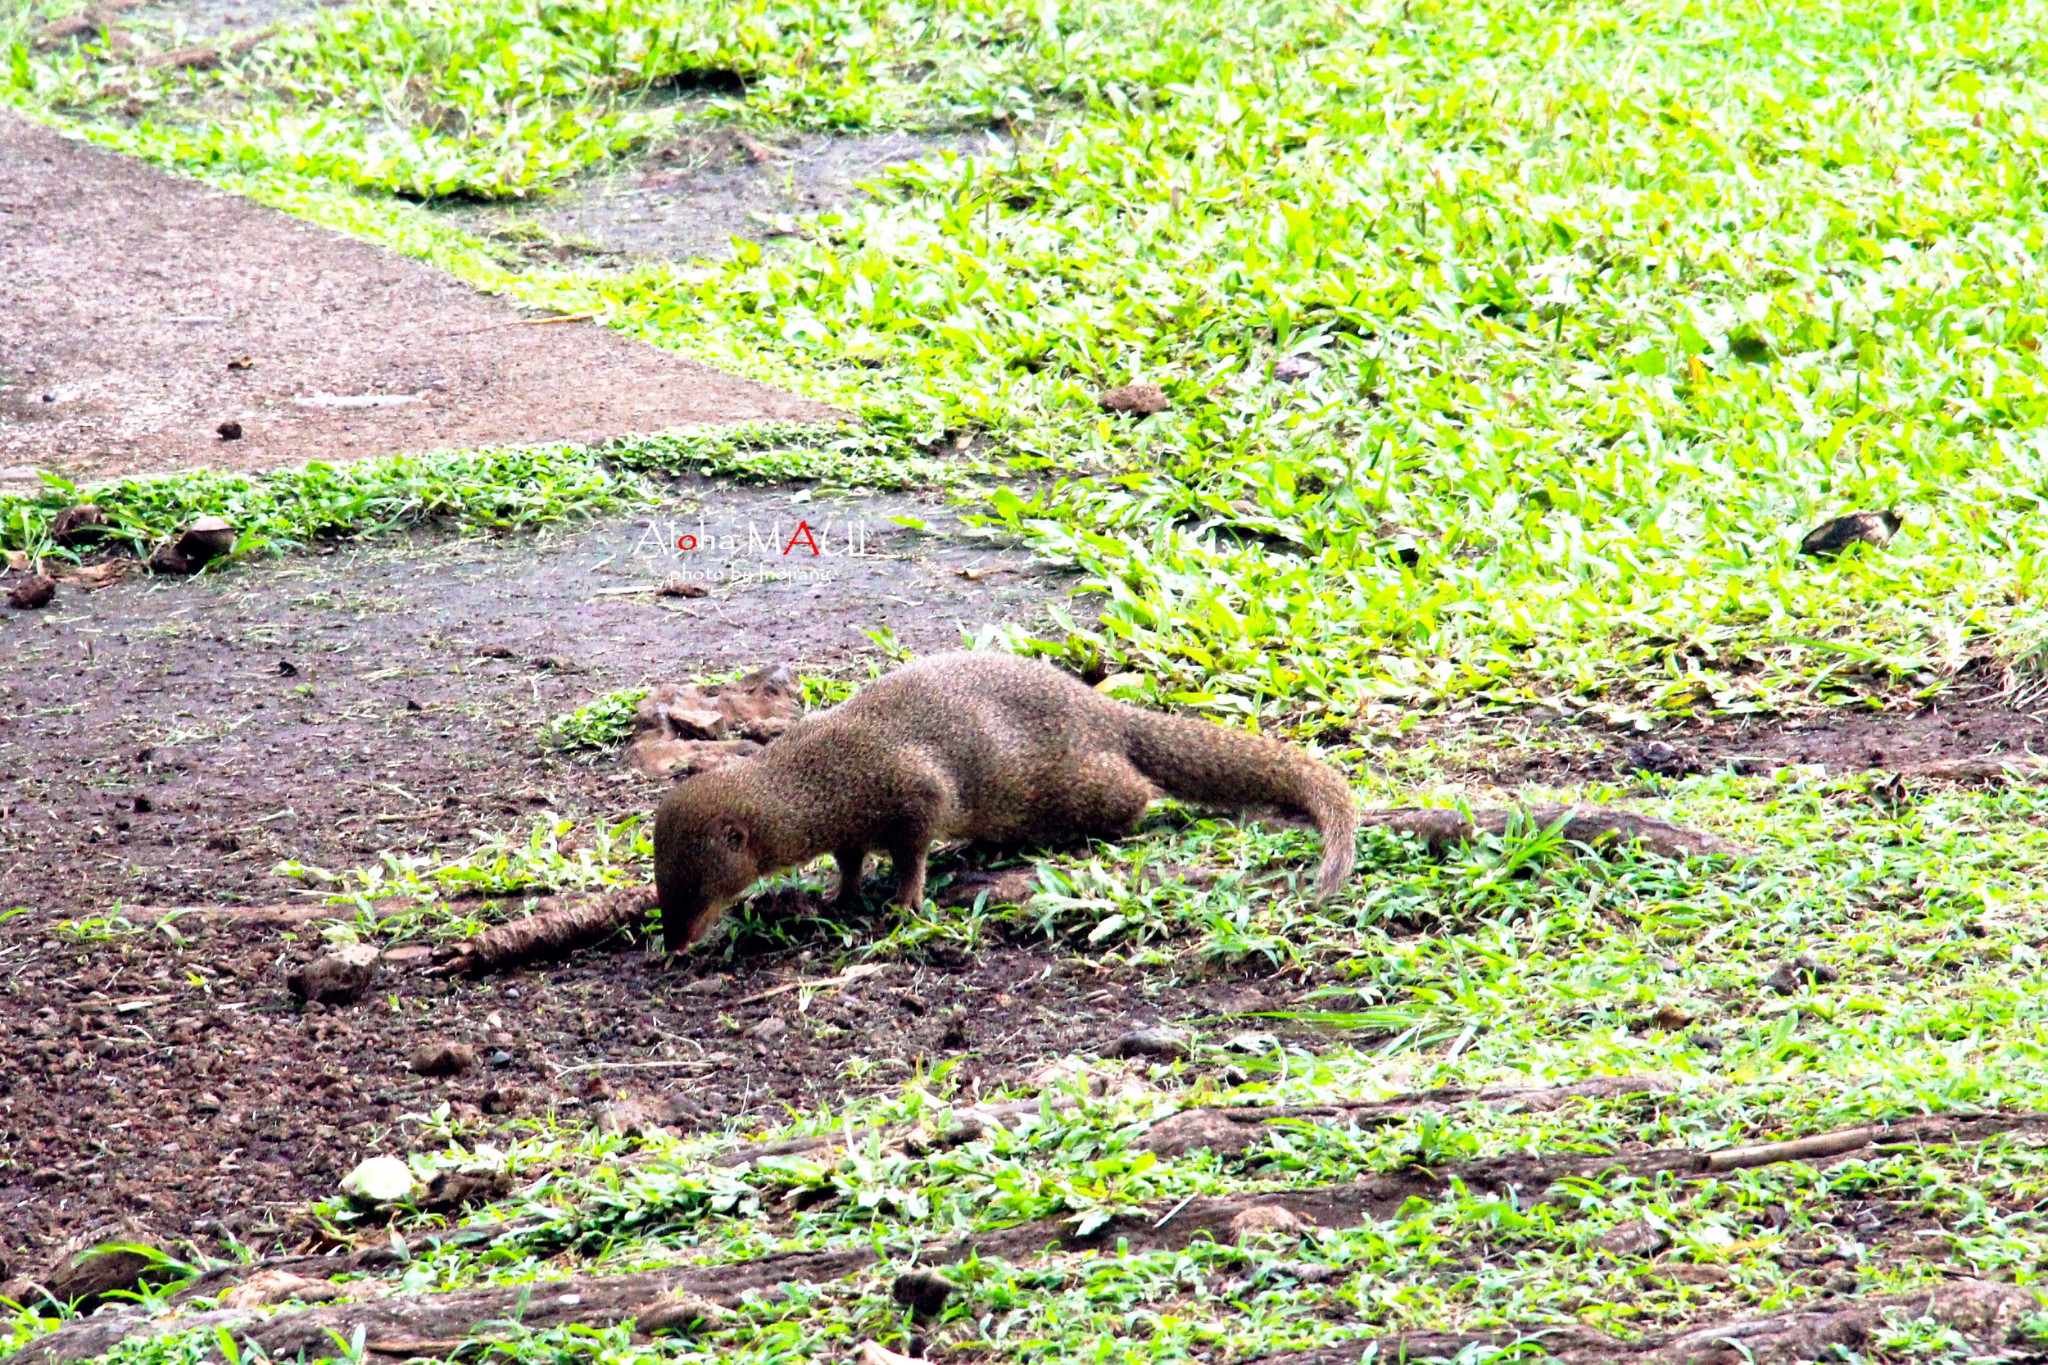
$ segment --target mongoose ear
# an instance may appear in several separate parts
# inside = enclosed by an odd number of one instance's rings
[[[747,831],[735,820],[729,817],[720,817],[714,831],[715,837],[731,850],[738,851],[744,848],[747,840]]]

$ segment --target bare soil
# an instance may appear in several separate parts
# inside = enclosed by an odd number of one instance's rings
[[[1389,743],[1395,751],[1431,743],[1450,770],[1508,785],[1635,777],[1643,773],[1669,777],[1720,771],[1758,774],[1800,764],[1833,773],[1900,770],[1931,762],[1991,755],[2048,755],[2048,715],[2031,696],[2011,694],[1991,668],[1980,668],[1965,673],[1948,693],[1923,706],[1897,701],[1883,709],[1846,707],[1798,717],[1720,719],[1678,724],[1650,733],[1527,715],[1498,719],[1460,715],[1433,719]]]
[[[891,167],[948,153],[989,155],[1006,151],[1009,143],[994,135],[887,133],[864,135],[785,135],[767,140],[716,128],[690,131],[530,205],[449,203],[436,210],[525,256],[549,259],[595,258],[584,263],[625,268],[644,260],[722,259],[732,253],[734,239],[770,244],[795,234],[797,216],[842,209],[863,199],[866,185]]]
[[[683,359],[586,321],[531,326],[532,318],[423,264],[10,116],[0,117],[0,258],[8,262],[0,316],[0,466],[48,468],[81,479],[205,466],[247,470],[390,453],[551,441],[588,442],[691,425],[756,420],[830,420],[829,408]],[[219,428],[232,421],[242,435],[224,440]]]
[[[87,594],[66,586],[44,611],[0,611],[0,896],[43,913],[85,914],[122,901],[170,905],[279,900],[294,886],[271,873],[286,858],[336,870],[374,863],[380,852],[466,849],[477,827],[522,827],[548,811],[579,820],[649,810],[660,787],[612,762],[551,751],[539,738],[545,721],[615,689],[771,663],[856,679],[884,660],[865,630],[885,627],[918,652],[958,645],[963,633],[999,620],[1042,625],[1042,607],[1066,588],[1020,551],[966,530],[940,502],[913,494],[836,498],[690,481],[658,513],[510,540],[425,536],[251,564],[190,579],[134,579]],[[709,589],[696,600],[643,592],[675,577]],[[923,533],[891,521],[922,519]]]
[[[939,649],[992,620],[1032,623],[1065,586],[1014,549],[963,530],[944,508],[909,494],[841,499],[691,483],[659,514],[515,541],[421,537],[171,581],[131,581],[0,618],[0,914],[0,1014],[11,1062],[0,1070],[0,1258],[33,1266],[53,1242],[131,1216],[154,1236],[281,1238],[292,1214],[361,1156],[425,1140],[419,1116],[450,1100],[460,1122],[499,1124],[581,1104],[591,1080],[690,1099],[669,1117],[686,1128],[825,1100],[844,1089],[849,1058],[864,1057],[865,1085],[899,1084],[917,1057],[972,1051],[976,1066],[1010,1069],[1198,1002],[1153,1003],[1094,981],[1090,966],[1020,948],[970,963],[908,965],[799,1015],[793,996],[743,1008],[733,1001],[801,968],[802,946],[734,945],[737,961],[666,966],[622,945],[536,974],[451,984],[394,966],[370,1001],[342,1011],[295,1007],[284,974],[318,948],[312,929],[177,919],[172,930],[97,938],[60,924],[118,908],[284,902],[300,885],[272,871],[285,858],[341,869],[373,864],[383,849],[460,854],[483,828],[523,834],[540,815],[613,819],[650,809],[663,787],[604,758],[558,753],[540,739],[545,720],[612,688],[772,662],[859,678],[884,659],[862,629],[885,625],[912,649]],[[406,1068],[416,1045],[448,1037],[509,1058],[456,1079],[424,1081]],[[712,968],[737,974],[714,994],[680,994],[680,981]],[[775,1013],[791,1027],[760,1044],[729,1032]],[[631,592],[674,577],[708,588],[698,599]],[[589,1063],[681,1059],[690,1066],[612,1072]],[[952,1017],[1005,989],[1027,1003]],[[790,549],[800,520],[819,547]]]

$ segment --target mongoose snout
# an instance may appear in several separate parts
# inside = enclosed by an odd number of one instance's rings
[[[939,839],[1027,845],[1076,837],[1117,838],[1130,834],[1150,802],[1161,796],[1227,808],[1274,807],[1313,819],[1325,842],[1317,894],[1333,894],[1352,871],[1357,817],[1347,784],[1336,770],[1299,748],[1216,724],[1150,712],[1111,700],[1045,663],[999,654],[951,653],[920,660],[873,683],[841,705],[798,722],[762,754],[680,782],[662,800],[655,819],[655,873],[666,947],[672,952],[700,941],[755,880],[831,852],[838,862],[840,908],[855,906],[866,854],[879,849],[893,860],[899,904],[922,904],[928,848]]]

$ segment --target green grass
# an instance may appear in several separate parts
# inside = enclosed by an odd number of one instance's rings
[[[1789,772],[1778,778],[1703,777],[1667,784],[1638,808],[1747,837],[1754,860],[1690,865],[1581,852],[1514,835],[1438,861],[1396,837],[1363,837],[1361,877],[1337,901],[1317,906],[1289,888],[1313,850],[1308,836],[1164,814],[1137,841],[1043,860],[1059,903],[1001,912],[928,908],[879,936],[847,930],[848,960],[875,960],[986,935],[1082,945],[1114,915],[1128,926],[1079,949],[1136,995],[1170,979],[1199,980],[1272,949],[1300,983],[1282,1018],[1199,1021],[1190,1062],[1126,1070],[1096,1062],[1046,1093],[1084,1101],[950,1151],[907,1152],[868,1130],[939,1119],[959,1099],[951,1060],[924,1063],[903,1086],[792,1119],[786,1131],[857,1134],[848,1152],[719,1170],[703,1162],[730,1139],[602,1138],[566,1116],[532,1119],[509,1145],[440,1113],[413,1115],[395,1139],[422,1177],[447,1166],[502,1166],[519,1188],[488,1217],[540,1216],[540,1224],[481,1248],[422,1250],[395,1278],[416,1291],[680,1262],[728,1262],[790,1249],[885,1247],[900,1265],[913,1247],[1033,1219],[1095,1219],[1200,1195],[1295,1189],[1510,1153],[1727,1146],[1922,1113],[2043,1105],[2040,905],[2048,872],[2048,792],[1928,790],[1879,816],[1862,783]],[[1711,1182],[1678,1174],[1571,1181],[1543,1205],[1454,1189],[1362,1225],[1279,1242],[1043,1262],[987,1260],[958,1269],[962,1302],[931,1335],[955,1358],[1172,1360],[1198,1350],[1228,1358],[1403,1327],[1488,1331],[1576,1322],[1623,1336],[1824,1301],[1825,1275],[1850,1273],[1865,1294],[1931,1287],[1958,1273],[2031,1285],[2048,1259],[2048,1147],[2040,1136],[1862,1154],[1820,1169],[1794,1162]],[[1605,1073],[1660,1076],[1670,1093],[1523,1112],[1477,1105],[1375,1129],[1311,1123],[1280,1128],[1243,1158],[1156,1158],[1132,1146],[1145,1123],[1186,1103],[1315,1103],[1445,1085],[1566,1081]],[[622,1335],[537,1334],[517,1355],[774,1361],[905,1333],[883,1270],[752,1305],[704,1339],[632,1345]],[[419,932],[394,896],[603,883],[644,874],[647,846],[637,827],[598,831],[567,856],[566,827],[544,825],[527,844],[485,848],[460,864],[358,873],[347,885],[384,906],[363,934]],[[1968,1359],[1959,1341],[1905,1313],[1868,1361]],[[1763,984],[1777,962],[1813,952],[1840,977],[1779,996]],[[1603,1234],[1644,1219],[1672,1240],[1661,1261],[1600,1249]],[[894,1056],[888,1038],[840,1038],[850,1058]],[[373,1234],[339,1198],[322,1209],[342,1233]],[[1720,1282],[1681,1283],[1673,1266],[1721,1266]],[[786,1016],[829,1041],[829,1009]],[[1816,1268],[1796,1255],[1841,1244],[1851,1254]],[[1694,1017],[1678,1030],[1649,1022],[1667,1004]],[[1881,1238],[1852,1221],[1863,1208],[1883,1213]],[[1286,1038],[1232,1043],[1233,1034],[1278,1027]],[[797,1190],[813,1191],[793,1218],[774,1212]],[[403,1212],[400,1231],[431,1230],[435,1218]],[[1106,1097],[1089,1098],[1090,1073],[1115,1081]],[[742,935],[776,928],[740,915]]]
[[[1011,154],[934,158],[885,178],[878,202],[818,218],[795,248],[615,276],[497,272],[521,296],[600,307],[617,325],[699,354],[741,355],[821,395],[854,395],[886,465],[940,431],[981,432],[997,459],[1066,476],[1026,493],[992,489],[990,510],[1088,571],[1108,601],[1094,644],[1180,705],[1343,722],[1386,702],[1544,699],[1605,718],[1779,709],[1941,685],[1977,653],[2037,627],[2041,290],[2030,244],[2042,233],[2029,65],[2041,37],[2027,6],[1881,7],[1426,5],[1355,10],[1323,1],[1072,4],[1013,14],[934,5],[485,5],[385,4],[327,14],[216,74],[148,77],[93,53],[18,57],[13,98],[57,118],[139,113],[123,143],[179,164],[273,182],[437,196],[537,192],[693,119],[811,127],[1002,127],[1025,133]],[[1847,507],[1897,505],[1909,520],[1895,548],[1820,565],[1794,553],[1806,527]],[[1135,377],[1162,382],[1176,407],[1142,425],[1093,413],[1094,391]],[[651,88],[706,70],[738,72],[745,94],[657,101]],[[1314,356],[1324,367],[1300,385],[1270,380],[1276,355]],[[407,233],[413,211],[387,200],[385,232]]]
[[[2039,694],[2045,565],[2043,96],[2048,12],[2032,3],[1836,5],[1104,0],[996,9],[965,3],[475,3],[340,8],[212,74],[154,75],[96,52],[15,55],[8,98],[38,115],[439,263],[470,280],[834,402],[857,426],[687,435],[597,451],[502,452],[269,476],[136,481],[93,492],[138,545],[193,512],[228,507],[262,545],[446,519],[509,528],[629,505],[663,469],[876,486],[944,486],[1094,585],[1061,638],[1015,644],[1133,676],[1134,698],[1327,739],[1375,803],[1498,799],[1441,778],[1469,755],[1395,743],[1420,707],[1536,704],[1606,725],[1927,701],[1987,659]],[[406,1130],[418,1163],[509,1160],[525,1184],[500,1212],[546,1212],[546,1229],[492,1248],[424,1252],[402,1279],[450,1286],[806,1246],[908,1246],[969,1230],[1519,1151],[1736,1143],[1936,1110],[2042,1106],[2048,795],[2032,790],[1872,792],[1864,780],[1791,771],[1524,794],[1616,801],[1738,838],[1755,859],[1687,864],[1588,855],[1527,829],[1438,860],[1383,833],[1362,838],[1358,880],[1328,905],[1300,895],[1314,837],[1164,811],[1134,841],[1040,859],[1043,894],[1024,908],[924,909],[865,925],[771,920],[761,900],[708,953],[803,945],[850,962],[1015,941],[1096,963],[1134,1005],[1163,981],[1288,972],[1277,1018],[1207,1022],[1193,1061],[1013,1133],[922,1157],[882,1148],[716,1173],[696,1143],[627,1144],[545,1120],[494,1159],[441,1115]],[[1903,1233],[1857,1264],[1858,1294],[1931,1286],[1956,1272],[2033,1284],[2048,1258],[2040,1142],[2018,1138],[1742,1173],[1739,1178],[1595,1181],[1542,1204],[1455,1193],[1293,1245],[974,1265],[936,1343],[955,1360],[1219,1361],[1400,1327],[1484,1330],[1576,1321],[1627,1336],[1821,1300],[1791,1240],[1858,1241],[1834,1214],[1873,1201]],[[438,200],[543,196],[653,140],[720,122],[764,132],[901,128],[1014,135],[1008,151],[926,157],[777,248],[611,273],[531,267],[437,214]],[[548,823],[449,860],[287,871],[364,907],[357,933],[460,935],[547,892],[644,878],[646,829]],[[1302,1126],[1238,1161],[1138,1154],[1138,1125],[1186,1098],[1309,1102],[1449,1084],[1654,1072],[1673,1094],[1530,1114],[1475,1108],[1377,1130]],[[539,1334],[507,1351],[524,1359],[795,1361],[908,1334],[881,1274],[757,1303],[703,1342],[633,1343],[619,1332]],[[941,1061],[887,1092],[790,1118],[796,1130],[910,1120],[953,1101],[956,1073]],[[1892,507],[1907,517],[1894,545],[1821,563],[1796,554],[1802,532],[1844,509]],[[1675,1259],[1726,1266],[1725,1282],[1687,1284],[1595,1242],[1636,1217],[1668,1229]],[[1902,1314],[1851,1359],[1963,1361],[1947,1329]],[[563,743],[613,746],[631,703],[617,693],[556,722]],[[1172,410],[1140,423],[1096,410],[1102,387],[1159,382]],[[30,548],[69,489],[0,507],[6,545]],[[1767,980],[1803,952],[1840,974],[1780,996]],[[885,1038],[847,1042],[850,1075],[900,1061]],[[831,1194],[786,1224],[766,1212],[797,1186]],[[186,1360],[207,1345],[174,1339],[127,1355]]]

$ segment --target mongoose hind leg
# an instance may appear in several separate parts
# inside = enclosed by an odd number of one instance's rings
[[[838,867],[839,881],[833,907],[842,913],[859,910],[861,899],[861,885],[867,850],[858,846],[851,846],[837,851],[834,856]]]
[[[1157,792],[1124,756],[1102,753],[1083,761],[1049,813],[1048,827],[1041,833],[1049,839],[1072,838],[1115,840],[1131,835]]]

